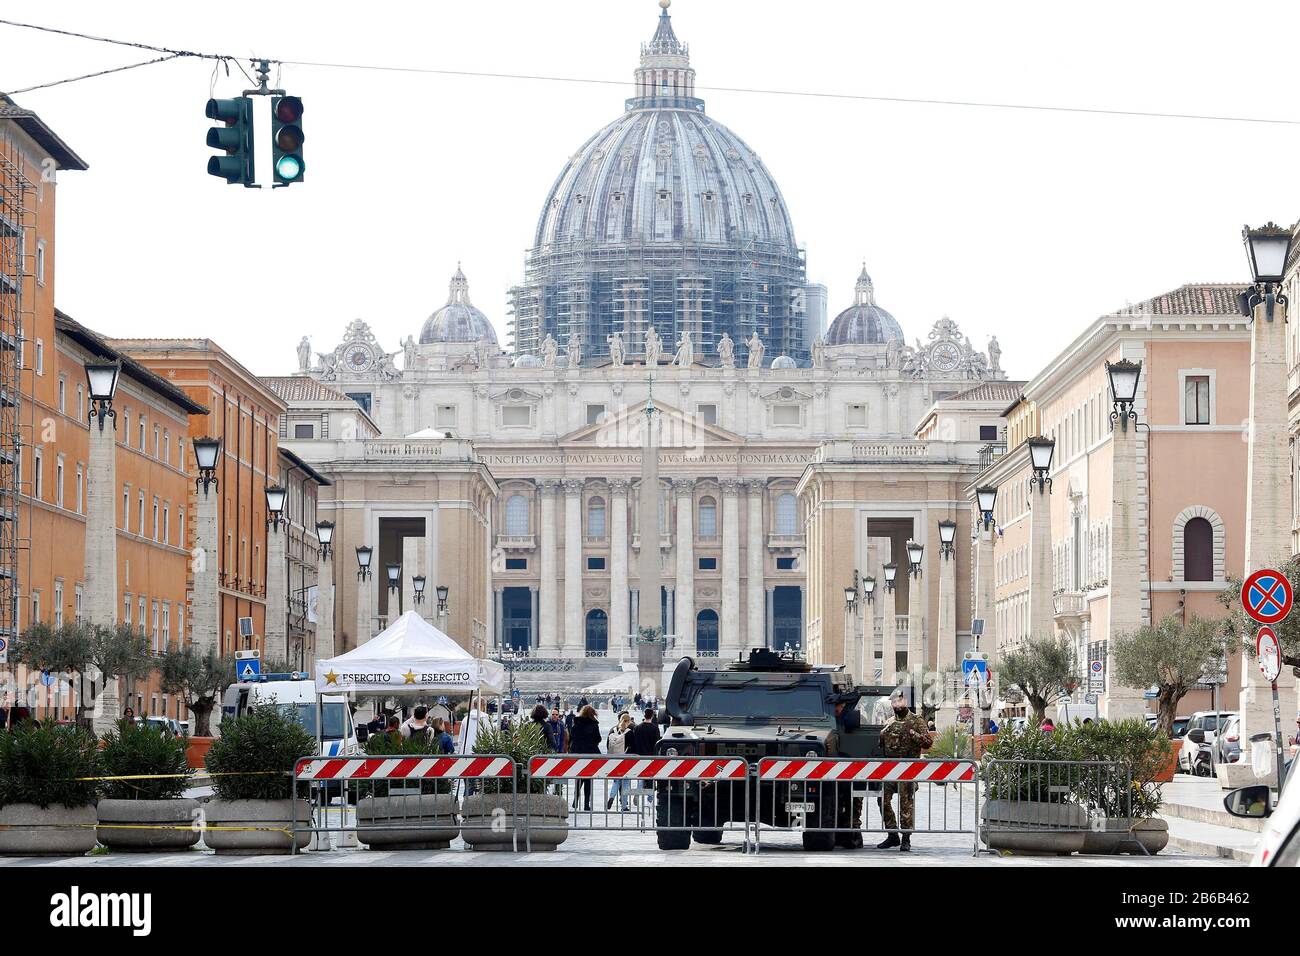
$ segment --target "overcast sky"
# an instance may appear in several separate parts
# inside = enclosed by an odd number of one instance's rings
[[[676,34],[689,45],[706,111],[745,139],[763,159],[784,193],[812,280],[828,285],[831,317],[847,306],[863,259],[875,279],[878,301],[898,318],[911,342],[946,313],[980,348],[996,333],[1010,374],[1029,378],[1097,316],[1191,281],[1241,281],[1246,270],[1239,234],[1243,222],[1292,222],[1300,213],[1292,169],[1300,126],[905,104],[717,91],[719,86],[1294,119],[1289,48],[1300,14],[1297,3],[1148,2],[1024,3],[674,0]],[[213,62],[185,59],[15,97],[41,115],[91,166],[60,177],[57,297],[61,308],[106,335],[209,335],[259,374],[289,373],[303,333],[319,352],[334,347],[350,319],[365,318],[390,352],[446,299],[448,278],[461,261],[475,302],[492,320],[506,346],[507,289],[518,280],[545,194],[567,159],[590,135],[622,112],[641,44],[654,33],[656,0],[487,0],[411,3],[223,3],[219,12],[187,2],[3,4],[3,17],[174,48],[280,59],[581,77],[622,85],[471,78],[285,65],[279,84],[305,100],[306,182],[286,189],[244,190],[207,175],[204,106],[213,84]],[[0,26],[0,87],[9,90],[151,57],[152,53]],[[216,95],[238,95],[247,81],[218,72]]]

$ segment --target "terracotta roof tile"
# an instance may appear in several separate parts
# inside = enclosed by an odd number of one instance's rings
[[[337,401],[342,402],[351,401],[345,394],[308,376],[276,376],[274,377],[259,377],[259,381],[286,402],[300,401],[305,402],[320,401],[333,402]]]
[[[1163,315],[1174,316],[1239,315],[1236,297],[1248,285],[1229,283],[1190,283],[1156,297],[1117,310],[1116,315]]]

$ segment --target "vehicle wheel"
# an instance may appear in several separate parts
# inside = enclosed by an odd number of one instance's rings
[[[833,850],[835,846],[835,834],[827,832],[803,832],[802,837],[803,847],[806,851],[821,852]]]
[[[717,845],[722,843],[723,835],[723,831],[719,830],[696,830],[691,833],[693,838],[696,843],[707,845]]]
[[[1201,761],[1196,764],[1195,771],[1195,776],[1200,777],[1207,777],[1212,776],[1213,772],[1210,763],[1207,761]]]
[[[679,795],[673,794],[676,799],[668,799],[671,792],[669,787],[657,788],[655,810],[657,827],[685,827],[685,808]],[[684,829],[663,830],[659,828],[656,832],[657,843],[660,850],[689,850],[691,839],[691,831]]]

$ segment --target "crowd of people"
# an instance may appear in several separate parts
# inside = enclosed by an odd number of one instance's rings
[[[580,755],[605,753],[619,755],[653,756],[660,737],[655,708],[645,706],[639,723],[628,710],[618,711],[615,725],[602,736],[596,708],[584,696],[577,711],[562,715],[558,706],[548,709],[546,704],[539,701],[530,713],[529,722],[539,727],[551,752]],[[620,810],[628,811],[631,794],[628,780],[614,780],[607,795],[606,810],[612,809],[617,800]],[[590,780],[579,780],[574,792],[574,809],[592,811],[592,785]]]

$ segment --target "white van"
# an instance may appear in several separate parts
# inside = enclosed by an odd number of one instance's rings
[[[291,674],[269,674],[258,680],[233,684],[226,689],[222,707],[222,719],[238,717],[253,706],[274,703],[284,712],[291,714],[312,736],[316,736],[317,702],[314,683],[306,673],[296,672]],[[322,737],[321,756],[352,756],[360,751],[346,694],[325,695],[321,702],[324,731]]]

